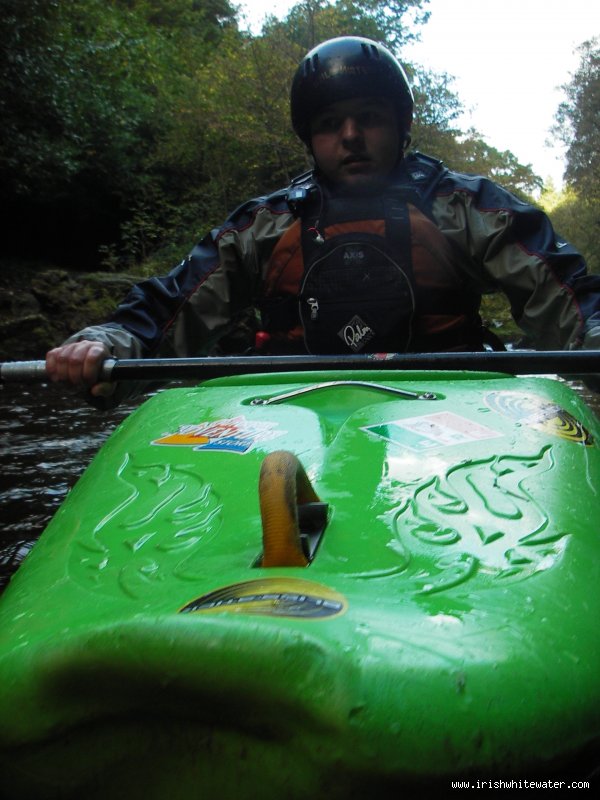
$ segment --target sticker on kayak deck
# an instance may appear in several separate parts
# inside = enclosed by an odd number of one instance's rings
[[[220,451],[240,453],[246,453],[258,444],[281,435],[285,432],[274,430],[278,423],[254,421],[250,422],[243,415],[233,418],[180,426],[177,432],[165,434],[151,443],[157,445],[180,446],[190,447],[195,450],[208,451]]]
[[[507,417],[527,426],[575,443],[590,445],[594,443],[593,437],[583,424],[560,406],[537,397],[518,392],[504,391],[499,391],[486,394],[485,402],[489,408]]]
[[[276,617],[287,617],[309,619],[322,619],[337,616],[346,610],[347,602],[343,596],[330,588],[307,580],[281,577],[254,580],[227,586],[195,599],[181,608],[179,613],[202,613],[206,614],[225,613],[247,614]]]
[[[361,429],[382,439],[405,447],[418,452],[425,452],[434,448],[465,444],[488,439],[498,438],[503,435],[499,432],[451,412],[437,412],[427,415],[400,419],[365,427]]]

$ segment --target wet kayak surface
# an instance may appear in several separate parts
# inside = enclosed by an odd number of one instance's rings
[[[34,544],[66,496],[102,445],[114,430],[145,398],[108,412],[100,412],[87,404],[79,395],[64,388],[44,385],[8,385],[0,385],[0,592],[5,587],[10,577]],[[570,384],[600,418],[600,395],[593,393],[580,383]]]

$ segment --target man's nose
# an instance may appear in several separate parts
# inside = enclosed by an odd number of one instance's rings
[[[341,127],[341,135],[344,141],[352,141],[359,139],[363,136],[362,128],[356,118],[352,116],[347,116],[343,121]]]

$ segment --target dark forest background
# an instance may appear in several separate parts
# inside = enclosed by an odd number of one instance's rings
[[[245,199],[279,188],[308,167],[305,152],[289,127],[288,88],[299,59],[315,44],[334,35],[357,34],[381,40],[403,60],[403,50],[427,22],[427,0],[302,0],[281,20],[269,18],[258,36],[247,33],[234,5],[223,0],[0,0],[0,201],[3,226],[0,256],[0,285],[5,289],[24,276],[52,266],[71,272],[164,273],[180,260],[194,242]],[[557,110],[554,135],[566,145],[566,185],[560,193],[509,152],[496,151],[476,130],[461,130],[458,123],[462,106],[448,75],[432,73],[425,65],[405,63],[417,97],[413,147],[442,159],[454,169],[488,175],[520,196],[535,200],[549,211],[558,230],[582,249],[592,270],[600,273],[600,45],[597,39],[580,45],[580,65],[575,75],[565,75],[564,101]]]

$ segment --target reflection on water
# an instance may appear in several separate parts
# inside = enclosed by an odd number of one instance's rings
[[[13,385],[0,385],[0,590],[6,583],[9,576],[28,552],[64,498],[107,437],[134,406],[127,406],[108,413],[100,413],[66,390],[49,386]]]
[[[121,420],[129,414],[137,404],[123,407],[108,413],[100,413],[66,390],[50,386],[13,385],[0,385],[0,590],[41,533],[51,517],[101,445]],[[577,382],[575,388],[600,417],[600,395],[595,395]]]

